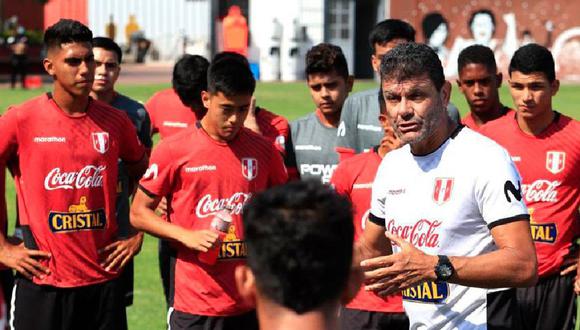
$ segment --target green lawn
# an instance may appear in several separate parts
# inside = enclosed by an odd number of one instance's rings
[[[135,277],[136,282],[134,304],[128,311],[129,325],[130,329],[165,329],[166,307],[164,302],[158,273],[157,254],[157,239],[146,237],[142,251],[136,260]],[[257,104],[272,111],[283,115],[292,120],[313,110],[313,105],[304,82],[298,83],[276,83],[258,84],[256,92]],[[561,112],[576,118],[580,118],[580,86],[576,85],[562,86],[554,101],[554,107]],[[155,85],[122,85],[118,87],[120,92],[141,101],[145,101],[155,92],[169,86],[168,84],[157,84]],[[39,94],[45,90],[37,90],[23,91],[2,89],[0,93],[0,112],[4,111],[8,106],[20,103],[27,99]],[[7,187],[7,199],[10,222],[13,226],[15,208],[13,183],[8,178]],[[460,109],[463,115],[467,106],[462,95],[458,93],[455,86],[451,101]],[[355,84],[355,91],[375,87],[376,83],[369,81],[362,81]],[[506,87],[501,89],[501,97],[506,105],[513,106]]]

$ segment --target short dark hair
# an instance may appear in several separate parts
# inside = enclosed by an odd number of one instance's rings
[[[190,107],[196,104],[201,104],[201,92],[207,89],[207,75],[209,64],[208,60],[201,56],[197,55],[193,55],[185,54],[174,64],[172,79],[172,87],[184,105]]]
[[[492,36],[494,34],[495,34],[496,25],[496,21],[495,16],[491,10],[485,9],[481,9],[476,11],[475,11],[472,13],[468,22],[468,27],[470,32],[471,31],[471,27],[476,15],[481,14],[486,14],[490,16],[493,26]]]
[[[93,35],[91,30],[86,26],[76,20],[68,19],[60,19],[58,22],[47,28],[44,34],[44,46],[48,49],[59,47],[63,44],[76,42],[77,43],[83,42],[92,43]]]
[[[424,17],[422,21],[422,29],[424,38],[426,43],[429,39],[433,33],[439,26],[441,24],[445,24],[448,28],[449,24],[448,22],[441,13],[437,12],[431,12]]]
[[[257,289],[269,299],[300,314],[306,313],[340,297],[347,285],[352,260],[354,232],[351,205],[347,198],[341,196],[328,186],[323,185],[318,181],[295,181],[282,186],[278,186],[255,196],[244,208],[243,217],[245,237],[247,246],[247,262],[255,276]]]
[[[254,77],[248,65],[238,58],[230,56],[225,56],[214,60],[213,60],[208,69],[207,79],[208,85],[208,91],[212,94],[216,94],[220,92],[227,96],[241,95],[242,94],[252,95],[254,92],[256,84]]]
[[[114,52],[117,55],[118,63],[122,63],[122,51],[118,44],[116,42],[109,38],[105,37],[96,37],[92,39],[93,48],[102,48],[106,50]]]
[[[540,45],[533,43],[521,47],[514,53],[509,66],[510,78],[513,71],[518,71],[524,74],[529,74],[535,72],[540,72],[545,75],[549,82],[553,82],[555,79],[555,63],[551,52],[546,48]]]
[[[369,44],[374,53],[376,51],[375,46],[377,44],[382,45],[394,39],[404,39],[410,42],[414,42],[416,32],[414,28],[408,23],[404,21],[397,19],[387,19],[382,21],[375,25],[371,32],[369,36]]]
[[[319,73],[328,73],[335,72],[346,80],[349,75],[348,67],[346,59],[340,47],[329,43],[321,43],[308,50],[306,57],[306,74],[308,80],[308,75]]]
[[[458,72],[460,72],[466,65],[471,64],[479,64],[484,65],[489,72],[495,74],[497,71],[497,67],[494,54],[490,48],[486,46],[476,44],[467,47],[461,51],[457,59],[458,63]]]
[[[436,53],[428,46],[424,44],[410,43],[405,43],[399,45],[386,54],[382,59],[380,72],[382,81],[393,79],[397,81],[402,81],[421,76],[426,73],[439,92],[445,83],[445,78],[440,60]]]
[[[382,87],[382,83],[381,85],[378,92],[378,98],[380,114],[387,114],[386,103],[385,99],[384,98],[384,93]]]
[[[221,60],[227,58],[237,60],[249,67],[250,66],[249,62],[246,57],[238,53],[229,51],[224,51],[217,54],[213,57],[212,62],[220,61]]]

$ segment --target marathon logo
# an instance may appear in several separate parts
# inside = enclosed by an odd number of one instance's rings
[[[420,284],[414,287],[403,290],[402,295],[403,300],[415,302],[438,304],[444,303],[449,295],[449,287],[448,283],[444,282],[438,282],[428,281]]]
[[[246,243],[238,238],[235,232],[235,225],[231,224],[229,228],[228,232],[225,236],[220,249],[218,256],[218,260],[226,260],[239,259],[246,258],[247,254]]]
[[[530,223],[532,237],[535,242],[550,243],[554,243],[556,239],[557,235],[557,226],[553,223],[546,223],[544,224]]]
[[[71,232],[85,230],[105,229],[106,223],[106,217],[104,209],[89,210],[86,205],[86,197],[83,195],[80,199],[80,203],[69,206],[68,212],[57,212],[51,211],[49,214],[49,224],[50,228],[53,233]]]

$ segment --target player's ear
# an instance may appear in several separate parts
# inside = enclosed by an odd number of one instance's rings
[[[350,93],[352,90],[354,82],[354,76],[350,75],[349,75],[346,80],[347,91]]]
[[[44,58],[42,62],[43,66],[45,70],[50,76],[54,77],[55,74],[52,60],[48,58]]]
[[[503,74],[500,72],[499,71],[496,75],[497,84],[497,88],[500,88],[502,84],[503,80]]]
[[[255,278],[250,268],[246,265],[239,265],[235,270],[235,280],[238,291],[243,300],[252,305],[255,305],[256,301],[256,293]]]
[[[444,106],[447,106],[449,102],[451,94],[452,85],[446,80],[443,85],[440,92],[441,99],[443,103]]]
[[[560,81],[557,79],[555,79],[551,84],[551,95],[554,96],[556,95],[559,90],[560,85]]]
[[[209,108],[210,104],[210,93],[207,91],[202,91],[201,94],[201,98],[203,105],[205,108]]]

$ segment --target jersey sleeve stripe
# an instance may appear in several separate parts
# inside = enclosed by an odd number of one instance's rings
[[[385,219],[383,218],[378,217],[370,213],[368,219],[371,222],[377,225],[384,227],[386,226],[385,221]]]
[[[139,189],[144,192],[147,196],[151,198],[155,198],[159,197],[159,196],[151,192],[144,187],[145,186],[139,185]]]
[[[497,220],[488,224],[488,229],[492,229],[497,226],[517,221],[529,221],[530,217],[528,214],[519,214],[519,215]]]

